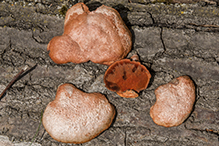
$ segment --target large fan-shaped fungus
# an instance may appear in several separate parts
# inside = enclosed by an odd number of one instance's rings
[[[132,61],[128,59],[124,59],[114,63],[109,67],[105,73],[104,80],[106,87],[110,90],[115,92],[122,97],[131,98],[139,97],[137,96],[139,95],[135,92],[139,92],[142,90],[146,89],[150,80],[151,76],[149,72],[145,66],[141,65],[141,63],[136,61]]]
[[[42,120],[44,127],[51,137],[58,141],[69,143],[83,143],[88,141],[92,139],[108,128],[111,124],[115,115],[115,108],[109,102],[103,94],[97,93],[86,93],[78,89],[74,86],[66,83],[62,85],[58,88],[55,100],[49,103],[46,108],[44,112]]]
[[[86,62],[90,60],[95,63],[97,63],[109,65],[116,61],[125,57],[131,49],[132,43],[131,38],[131,34],[129,30],[123,21],[118,12],[114,9],[103,5],[94,11],[90,12],[87,6],[83,3],[78,3],[72,7],[67,11],[64,26],[64,31],[63,35],[54,37],[48,44],[47,48],[50,52],[49,55],[54,62],[58,64],[61,64],[69,62],[78,63]]]

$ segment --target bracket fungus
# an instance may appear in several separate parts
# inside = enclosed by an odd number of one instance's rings
[[[125,57],[131,49],[132,43],[131,37],[131,33],[123,21],[119,13],[114,9],[110,7],[103,5],[98,8],[94,11],[90,12],[87,6],[83,3],[78,3],[73,6],[67,11],[64,24],[64,31],[63,35],[54,37],[48,44],[47,48],[50,52],[49,53],[50,58],[57,64],[62,64],[70,62],[77,63],[81,63],[89,61],[89,60],[95,63],[110,65],[112,63]]]
[[[77,144],[86,142],[92,139],[98,135],[105,130],[109,128],[114,118],[115,114],[115,110],[114,106],[109,103],[105,96],[99,93],[86,93],[81,91],[71,84],[67,84],[60,85],[57,91],[55,100],[49,103],[46,108],[43,115],[43,119],[42,119],[44,127],[51,137],[56,140],[61,142],[68,143],[73,143]]]
[[[149,83],[151,76],[150,72],[148,71],[146,67],[141,64],[140,62],[136,61],[135,60],[136,57],[132,57],[133,59],[132,61],[128,59],[124,59],[119,61],[117,61],[110,66],[109,67],[105,73],[104,77],[104,81],[107,88],[112,91],[116,92],[119,96],[129,98],[134,98],[138,97],[138,92],[140,92],[142,90],[146,89]]]
[[[151,107],[150,111],[150,115],[155,123],[162,126],[166,127],[170,127],[177,126],[183,123],[185,119],[187,119],[191,112],[192,111],[195,100],[195,87],[193,81],[187,76],[181,76],[179,77],[174,79],[168,83],[160,86],[155,90],[156,99],[156,103]]]

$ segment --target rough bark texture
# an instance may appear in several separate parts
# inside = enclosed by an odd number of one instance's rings
[[[139,97],[135,99],[127,99],[119,97],[117,94],[106,89],[104,85],[103,76],[108,66],[91,63],[75,64],[71,63],[60,65],[55,64],[49,57],[46,48],[49,41],[54,37],[63,33],[64,17],[66,10],[76,3],[81,1],[74,0],[70,1],[66,0],[61,1],[41,0],[25,0],[25,2],[13,2],[10,0],[6,0],[0,3],[0,91],[1,93],[10,81],[25,65],[30,65],[37,64],[36,68],[22,76],[7,92],[0,102],[0,145],[5,144],[19,143],[25,145],[34,138],[41,120],[41,113],[49,102],[54,100],[57,87],[62,83],[68,82],[73,84],[78,88],[88,92],[100,92],[106,95],[109,101],[116,107],[117,113],[114,123],[111,127],[96,138],[82,145],[84,146],[93,145],[117,145],[126,146],[133,145],[137,146],[148,145],[154,146],[159,145],[172,145],[217,146],[219,143],[218,139],[219,135],[219,18],[219,13],[218,0],[209,1],[191,0],[183,0],[184,4],[177,4],[182,0],[175,1],[129,0],[84,0],[84,2],[93,10],[102,4],[116,8],[131,31],[133,36],[133,48],[127,57],[131,57],[136,52],[139,54],[141,62],[150,70],[152,76],[148,88],[140,93]],[[185,122],[178,127],[167,128],[156,125],[151,119],[149,114],[150,108],[155,102],[154,90],[160,85],[167,83],[172,79],[182,75],[187,75],[192,78],[196,86],[196,100],[194,108],[191,114]],[[69,145],[60,143],[51,138],[41,124],[39,132],[36,136],[34,145],[50,146]]]

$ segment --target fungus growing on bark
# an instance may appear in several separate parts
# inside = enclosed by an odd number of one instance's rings
[[[58,88],[55,100],[49,103],[46,108],[43,115],[43,119],[42,119],[44,127],[51,137],[56,140],[61,142],[68,143],[73,143],[77,144],[86,142],[92,139],[98,135],[105,130],[109,128],[113,120],[115,115],[115,111],[114,107],[108,101],[105,96],[99,93],[85,93],[78,89],[74,86],[70,84],[63,84]]]
[[[151,107],[150,111],[150,115],[155,123],[162,126],[166,127],[170,127],[177,126],[183,123],[185,119],[187,119],[191,112],[192,111],[195,100],[195,87],[193,81],[187,76],[181,76],[179,77],[174,79],[168,83],[160,86],[155,90],[156,99],[156,103]]]
[[[64,25],[64,31],[63,35],[54,37],[49,43],[46,50],[49,50],[49,56],[55,63],[60,64],[71,62],[76,63],[81,63],[89,61],[96,63],[109,65],[116,61],[125,57],[131,49],[132,44],[131,37],[131,33],[123,21],[119,13],[115,9],[103,5],[98,8],[94,11],[90,12],[87,6],[83,3],[78,3],[69,9],[66,14]]]
[[[138,92],[140,92],[142,90],[146,89],[150,80],[151,76],[149,72],[146,67],[141,64],[141,63],[137,61],[136,56],[133,56],[133,61],[126,59],[121,60],[114,63],[110,66],[109,67],[105,73],[104,77],[104,81],[107,88],[112,91],[116,92],[119,96],[129,98],[134,98],[138,97]]]

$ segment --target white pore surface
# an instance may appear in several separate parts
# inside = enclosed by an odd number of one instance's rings
[[[189,77],[185,76],[181,76],[169,83],[158,87],[155,91],[156,99],[156,103],[151,108],[150,114],[156,124],[168,127],[175,126],[176,126],[180,124],[188,117],[192,110],[194,102],[195,102],[195,89],[194,85],[192,81]]]
[[[81,91],[72,85],[70,84],[63,84],[58,88],[56,98],[55,100],[49,103],[45,110],[43,117],[43,124],[46,130],[55,140],[63,142],[74,143],[80,143],[85,142],[90,140],[96,136],[109,127],[114,117],[115,112],[113,107],[108,101],[105,96],[99,93],[85,93]]]

